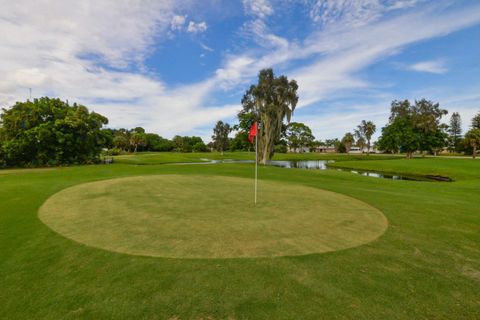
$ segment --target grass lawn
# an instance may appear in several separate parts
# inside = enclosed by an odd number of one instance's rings
[[[219,179],[223,186],[238,183],[238,191],[246,187],[241,182],[252,176],[252,164],[178,165],[155,164],[177,162],[175,154],[150,154],[150,162],[128,160],[148,156],[143,154],[119,159],[114,165],[82,166],[66,168],[0,171],[0,316],[8,319],[480,319],[480,162],[467,159],[417,159],[409,160],[371,157],[343,158],[336,165],[352,168],[411,174],[440,174],[454,178],[454,182],[426,182],[379,179],[333,170],[320,171],[266,167],[259,167],[260,184],[272,188],[292,188],[283,192],[297,192],[299,199],[307,188],[306,201],[289,200],[281,192],[277,199],[292,212],[292,229],[281,229],[287,226],[277,215],[276,230],[265,223],[264,237],[296,231],[289,236],[310,235],[317,222],[314,216],[294,216],[307,210],[317,195],[325,198],[325,190],[339,195],[339,201],[352,198],[382,212],[388,220],[388,229],[377,239],[356,247],[329,252],[267,257],[190,258],[186,256],[174,258],[141,256],[109,251],[119,249],[84,244],[70,234],[63,236],[40,220],[38,210],[53,194],[82,188],[82,184],[120,178],[132,179],[132,185],[156,192],[168,192],[170,182],[152,180],[167,174],[185,179],[182,185],[193,186],[202,180]],[[110,203],[122,216],[122,226],[113,226],[117,221],[104,217],[109,230],[93,229],[88,239],[107,237],[113,229],[123,227],[130,217],[120,207],[125,199],[138,199],[137,203],[128,202],[136,212],[150,212],[152,207],[167,206],[131,189],[119,190]],[[209,229],[217,223],[228,227],[228,217],[216,212],[210,216],[188,216],[183,224],[177,221],[173,210],[168,223],[188,235],[187,240],[206,241],[207,234],[202,234],[196,223],[200,221]],[[94,187],[71,193],[71,210],[78,207],[82,197],[89,199],[105,196]],[[184,199],[184,206],[193,212],[197,203],[199,212],[212,205],[200,194]],[[235,224],[247,223],[255,214],[235,221],[228,228],[231,237],[246,228],[235,228]],[[233,194],[225,187],[215,191],[227,193],[228,197],[215,198],[216,192],[205,194],[212,201],[227,201]],[[254,229],[248,229],[239,242],[251,240]],[[252,204],[244,199],[231,204],[232,208]],[[98,209],[84,199],[82,203],[92,211]],[[221,157],[215,154],[198,154],[199,158]],[[300,205],[298,212],[287,206]],[[242,159],[251,155],[247,153],[238,155]],[[276,200],[272,192],[267,201]],[[135,248],[145,245],[140,239]],[[225,158],[239,158],[227,153]],[[145,225],[153,224],[148,216]],[[132,219],[132,230],[137,221]],[[228,240],[223,250],[229,249]],[[69,207],[64,198],[63,206]],[[214,232],[226,232],[220,228]]]
[[[177,163],[182,162],[186,163],[197,162],[203,162],[209,160],[222,160],[226,159],[247,160],[255,160],[255,152],[226,152],[222,155],[216,152],[208,153],[180,153],[168,152],[164,153],[140,152],[139,153],[113,156],[115,163],[146,165],[156,164]],[[337,154],[315,153],[280,153],[274,155],[273,160],[334,160],[338,161],[359,160],[370,160],[377,159],[381,160],[402,158],[404,156],[398,155],[393,155],[373,154],[369,156],[361,154]]]

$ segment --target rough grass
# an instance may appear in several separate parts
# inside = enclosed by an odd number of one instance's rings
[[[215,176],[179,175],[152,175],[108,180],[78,185],[61,191],[49,198],[39,211],[40,219],[55,231],[78,242],[112,251],[138,255],[178,258],[216,258],[267,257],[308,254],[332,251],[353,247],[372,241],[382,234],[387,228],[387,221],[381,212],[361,201],[336,193],[293,184],[265,181],[261,181],[258,204],[253,204],[253,185],[251,179]]]
[[[378,240],[355,248],[327,253],[290,257],[247,259],[172,259],[134,256],[97,249],[74,242],[52,231],[38,219],[37,212],[42,203],[52,195],[68,187],[87,182],[121,177],[170,174],[241,177],[252,177],[252,166],[247,164],[196,165],[183,166],[165,165],[137,166],[117,164],[113,165],[76,167],[0,174],[0,316],[7,319],[476,319],[480,318],[480,218],[478,200],[480,189],[480,161],[456,159],[385,160],[371,166],[392,172],[401,167],[406,172],[431,173],[435,171],[456,178],[454,183],[399,181],[366,177],[338,171],[313,171],[267,167],[260,167],[259,174],[262,180],[296,184],[338,192],[365,202],[381,210],[389,221],[389,228]],[[362,161],[365,166],[371,161]]]

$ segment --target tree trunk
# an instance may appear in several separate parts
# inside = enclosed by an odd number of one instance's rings
[[[263,147],[261,161],[260,161],[263,165],[267,165],[266,164],[268,160],[268,158],[269,152],[267,147],[267,143],[265,143]]]
[[[473,147],[473,159],[476,159],[476,153],[477,147],[475,144]]]
[[[270,151],[271,137],[268,135],[270,134],[269,125],[268,121],[262,121],[262,125],[260,129],[259,142],[258,146],[261,153],[259,159],[259,163],[266,165],[268,161],[270,156],[271,150]]]
[[[412,157],[412,152],[410,151],[408,152],[407,153],[406,158],[409,159],[413,158]]]

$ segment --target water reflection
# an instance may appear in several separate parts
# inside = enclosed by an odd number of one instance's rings
[[[274,166],[282,167],[287,168],[292,168],[311,169],[324,170],[328,169],[327,164],[327,163],[331,163],[335,161],[313,160],[309,160],[307,161],[271,161],[267,164]]]
[[[325,160],[309,160],[305,161],[270,161],[269,165],[281,167],[286,168],[291,168],[310,169],[323,170],[334,169],[338,171],[350,172],[352,173],[370,177],[398,180],[426,181],[440,181],[440,179],[425,177],[414,177],[398,175],[394,175],[388,174],[372,171],[363,171],[347,169],[339,168],[329,168],[327,164],[335,162],[332,160],[327,161]]]
[[[273,160],[267,163],[268,165],[285,168],[311,169],[312,170],[334,170],[348,172],[370,177],[397,180],[427,181],[451,181],[451,179],[445,177],[429,176],[422,177],[418,176],[413,177],[413,176],[396,175],[388,174],[372,171],[366,171],[338,168],[329,168],[328,164],[336,161],[330,160],[307,160],[287,161]],[[231,159],[219,160],[201,159],[204,164],[213,163],[254,163],[254,160],[235,160]]]

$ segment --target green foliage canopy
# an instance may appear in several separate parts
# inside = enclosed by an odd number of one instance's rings
[[[447,134],[444,127],[440,123],[442,116],[446,115],[447,111],[440,108],[438,103],[434,103],[425,99],[416,101],[413,106],[408,100],[400,101],[393,101],[391,105],[391,113],[388,124],[382,130],[382,135],[378,142],[379,149],[389,152],[406,152],[407,158],[411,158],[414,151],[427,151],[434,152],[446,145]]]
[[[291,150],[296,151],[305,147],[312,147],[315,139],[310,128],[306,125],[302,123],[295,122],[291,122],[286,128],[286,137],[288,146]]]
[[[85,106],[76,104],[71,105],[59,99],[53,99],[44,97],[32,101],[18,102],[9,109],[3,109],[0,118],[0,147],[4,165],[9,166],[36,166],[70,164],[90,163],[98,161],[101,150],[108,138],[101,130],[103,126],[109,122],[107,118],[95,112],[89,112]]]

